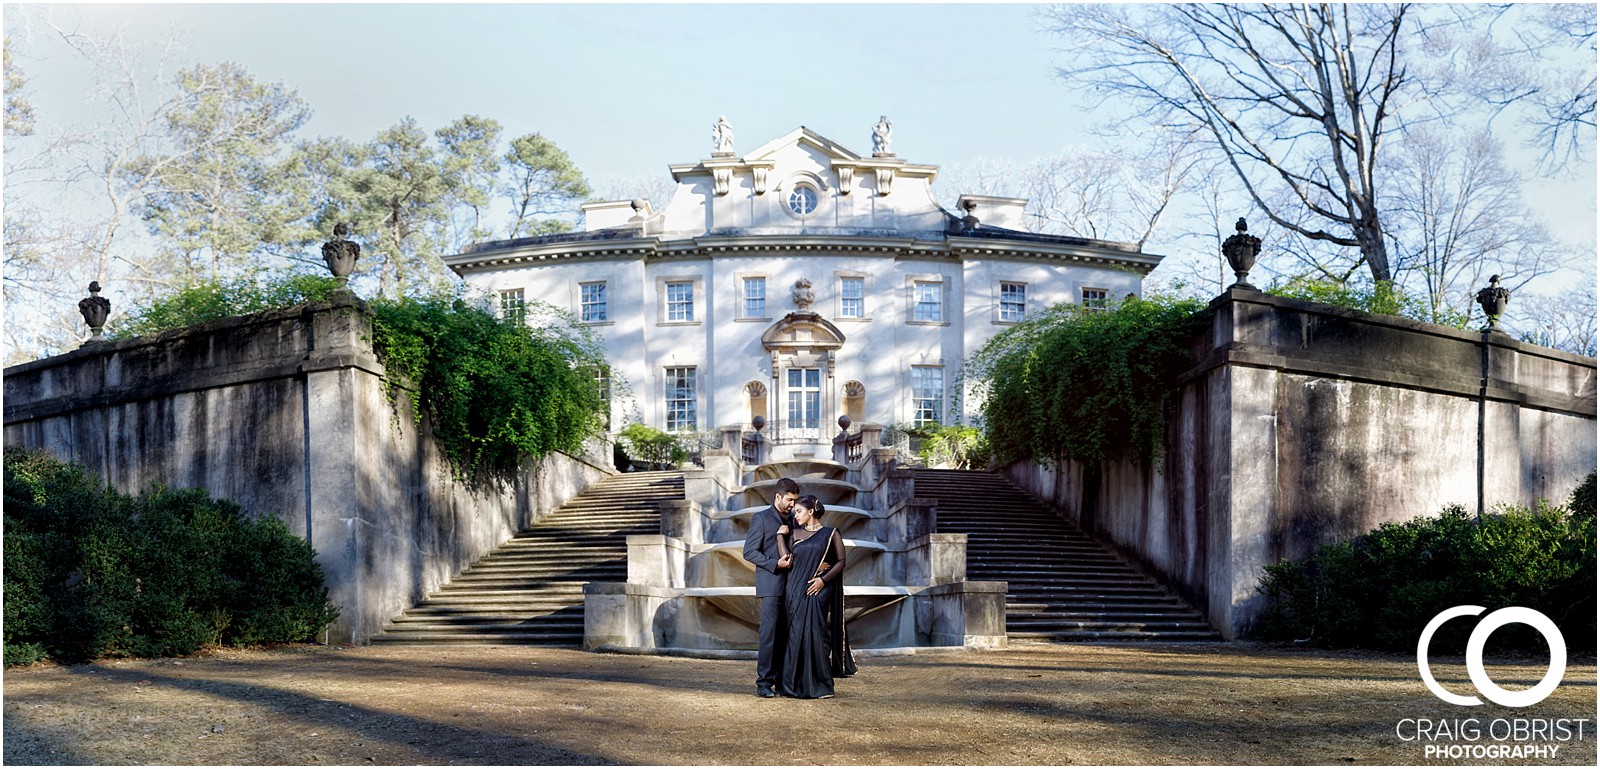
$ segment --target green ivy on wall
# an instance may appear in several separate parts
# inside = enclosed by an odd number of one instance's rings
[[[373,301],[375,349],[389,371],[386,386],[392,403],[399,387],[415,387],[418,395],[413,415],[419,423],[425,415],[459,477],[514,470],[523,459],[542,457],[554,451],[578,452],[587,439],[601,433],[607,404],[602,402],[594,377],[595,367],[606,365],[599,343],[554,308],[529,303],[529,316],[556,321],[536,326],[506,322],[458,297],[435,296]]]
[[[1132,298],[1104,310],[1059,304],[996,335],[965,364],[963,378],[983,400],[982,420],[994,461],[1003,464],[1023,459],[1095,462],[1130,453],[1145,457],[1157,456],[1164,436],[1163,400],[1174,388],[1174,378],[1193,363],[1189,343],[1202,322],[1197,315],[1205,306],[1197,300],[1156,297],[1144,299]]]
[[[600,342],[568,314],[538,302],[529,303],[525,315],[533,324],[503,322],[482,302],[471,302],[458,293],[371,301],[374,350],[387,369],[385,388],[391,403],[397,403],[401,389],[414,393],[412,415],[419,425],[425,417],[458,478],[513,471],[521,461],[540,458],[553,451],[578,452],[586,440],[602,432],[608,404],[601,400],[594,373],[606,364]],[[146,306],[118,326],[113,338],[147,335],[233,316],[330,299],[338,285],[332,277],[295,275],[266,281],[204,282],[192,284]]]

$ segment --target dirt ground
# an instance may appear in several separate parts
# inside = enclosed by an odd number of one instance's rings
[[[1244,644],[1016,646],[1008,650],[863,657],[859,676],[840,682],[835,699],[808,701],[755,698],[752,661],[630,656],[522,647],[296,647],[243,651],[224,650],[186,659],[109,661],[75,666],[42,665],[5,671],[3,756],[5,764],[715,764],[719,765],[892,764],[1287,764],[1502,763],[1595,765],[1596,670],[1593,658],[1570,660],[1563,684],[1547,701],[1524,709],[1447,706],[1423,688],[1413,657],[1322,652]],[[1396,733],[1401,718],[1587,719],[1581,740],[1547,741],[1559,748],[1555,760],[1426,759],[1423,741],[1403,741]],[[1490,677],[1509,690],[1529,687],[1544,675],[1545,659],[1490,663]],[[1473,694],[1463,663],[1457,658],[1435,660],[1435,675],[1448,690]]]

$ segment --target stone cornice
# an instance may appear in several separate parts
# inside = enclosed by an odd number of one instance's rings
[[[1058,262],[1070,262],[1133,269],[1143,275],[1153,270],[1164,257],[1160,255],[1146,254],[1126,246],[1119,248],[1117,244],[1108,243],[1103,246],[1038,242],[992,238],[972,238],[952,236],[947,239],[951,253],[961,257],[1040,259]]]
[[[802,234],[761,235],[737,234],[664,239],[656,237],[527,245],[446,257],[443,262],[458,274],[559,262],[601,259],[681,259],[769,253],[820,253],[882,256],[896,258],[962,259],[979,258],[1022,259],[1133,270],[1146,275],[1164,258],[1106,244],[1106,246],[951,236],[937,236],[927,239],[878,235]]]
[[[848,167],[858,169],[894,169],[898,175],[913,176],[934,176],[938,170],[938,166],[906,163],[906,161],[894,158],[878,157],[847,160],[839,159],[832,160],[832,168]]]
[[[515,246],[500,250],[487,250],[444,257],[443,262],[459,275],[465,272],[475,272],[498,267],[515,267],[557,261],[614,258],[645,258],[658,252],[661,245],[659,237],[589,241],[545,243],[525,246]]]

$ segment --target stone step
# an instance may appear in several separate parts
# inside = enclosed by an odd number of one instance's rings
[[[499,559],[481,562],[469,568],[463,575],[471,573],[481,573],[485,571],[506,571],[575,572],[614,567],[626,569],[626,558],[611,557],[602,559],[597,557],[588,559],[570,558],[565,560]]]
[[[475,628],[469,631],[413,633],[395,633],[386,631],[373,637],[370,641],[375,644],[430,644],[473,645],[529,645],[575,647],[581,645],[582,639],[581,628],[577,633],[557,631],[491,631]]]
[[[590,582],[618,576],[626,577],[627,571],[625,563],[609,562],[582,568],[564,567],[544,567],[489,565],[480,564],[457,576],[452,582],[491,579],[532,579],[546,581]]]
[[[967,573],[989,576],[1005,574],[1008,581],[1051,583],[1059,581],[1117,581],[1144,584],[1158,584],[1152,579],[1130,568],[1081,568],[1020,564],[1008,567],[1003,564],[994,563],[980,566],[968,565]]]
[[[1112,592],[1125,594],[1156,595],[1166,595],[1166,589],[1154,581],[1135,582],[1113,578],[1092,580],[1088,579],[1067,579],[1045,582],[1035,579],[1026,581],[999,573],[973,575],[970,571],[967,578],[977,581],[1002,581],[1008,583],[1008,593],[1016,595],[1074,595],[1086,592]]]
[[[1074,566],[1042,566],[1022,564],[1009,567],[1002,563],[993,562],[984,564],[967,564],[967,574],[985,576],[1008,575],[1007,580],[1025,580],[1052,581],[1056,579],[1080,578],[1085,579],[1118,579],[1151,582],[1151,578],[1130,568]]]
[[[611,570],[576,573],[568,571],[536,573],[513,572],[495,572],[462,574],[448,584],[460,587],[450,588],[442,586],[437,594],[466,589],[484,589],[488,587],[515,587],[519,585],[542,588],[547,586],[578,585],[594,582],[626,582],[627,570],[620,567]]]
[[[551,615],[516,616],[512,615],[481,615],[469,618],[464,616],[446,620],[437,618],[398,618],[385,628],[385,632],[456,632],[467,629],[491,632],[515,632],[538,631],[546,632],[569,631],[575,628],[581,633],[584,620],[581,614],[574,617]]]
[[[1155,585],[1144,585],[1123,587],[1112,585],[1077,585],[1061,584],[1039,585],[1012,585],[1008,583],[1008,596],[1022,602],[1055,602],[1070,601],[1076,603],[1087,601],[1113,601],[1146,600],[1167,597],[1166,591]]]
[[[575,647],[582,644],[584,585],[593,582],[621,582],[626,580],[627,535],[660,533],[659,502],[684,497],[681,472],[652,472],[620,475],[606,479],[514,537],[395,619],[371,641],[388,644],[516,644]]]
[[[448,604],[442,603],[415,607],[409,609],[393,621],[409,620],[415,618],[431,618],[442,619],[458,617],[500,615],[535,616],[544,616],[556,612],[576,609],[570,601],[540,600],[532,600],[520,602],[509,601],[491,602],[472,602],[457,604]]]
[[[1148,599],[1092,602],[1068,601],[1031,601],[1018,598],[1010,598],[1007,603],[1008,614],[1014,612],[1037,612],[1041,613],[1060,612],[1072,613],[1077,612],[1132,612],[1145,611],[1155,613],[1164,613],[1178,611],[1199,615],[1193,608],[1175,598],[1169,597],[1160,601],[1153,601]]]
[[[556,594],[541,594],[535,596],[513,597],[499,597],[494,600],[484,600],[477,598],[470,600],[459,600],[437,599],[421,603],[405,611],[401,616],[444,616],[468,614],[504,612],[541,613],[576,607],[570,595]]]
[[[498,552],[513,553],[530,550],[549,552],[551,548],[571,548],[578,551],[599,553],[610,552],[626,552],[626,534],[598,534],[581,537],[563,536],[558,538],[554,536],[521,538],[504,544]]]
[[[1131,630],[1058,631],[1008,631],[1008,638],[1015,642],[1074,643],[1132,642],[1137,643],[1147,643],[1221,641],[1221,635],[1212,630],[1202,631],[1160,630],[1151,631]]]
[[[968,542],[968,554],[984,557],[1043,559],[1055,558],[1101,560],[1125,564],[1124,560],[1103,549],[1096,549],[1068,546],[1049,546],[1020,544],[1013,546],[997,546],[981,541],[975,541],[969,537]]]
[[[490,588],[512,590],[549,589],[568,589],[575,593],[581,593],[582,585],[591,582],[612,582],[625,581],[626,573],[621,572],[611,575],[602,575],[598,578],[578,581],[559,579],[508,577],[467,578],[454,580],[441,588],[435,595],[446,595],[466,591],[482,591]]]
[[[1105,552],[1075,552],[1058,550],[1014,551],[1004,548],[975,548],[968,547],[969,558],[978,561],[993,561],[997,562],[1012,561],[1020,563],[1038,563],[1042,564],[1059,563],[1065,565],[1094,566],[1131,566],[1124,560]]]
[[[1139,623],[1153,626],[1165,623],[1175,623],[1208,627],[1204,620],[1191,612],[1176,609],[1169,613],[1139,611],[1117,612],[1054,612],[1044,613],[1007,611],[1007,627],[1019,629],[1034,627],[1064,627],[1070,623],[1080,622]]]
[[[586,567],[620,561],[625,562],[625,558],[617,558],[613,552],[587,552],[562,551],[558,552],[499,552],[492,561],[482,561],[469,568],[477,568],[491,564],[495,566],[521,566],[532,567],[565,566],[573,568]]]
[[[1014,622],[1007,620],[1007,634],[1050,633],[1117,632],[1152,633],[1181,633],[1204,634],[1213,633],[1210,627],[1201,621],[1180,622],[1174,621],[1137,621],[1131,622],[1099,621]]]
[[[978,560],[1014,561],[1020,563],[1055,563],[1078,564],[1086,562],[1103,562],[1107,564],[1130,566],[1127,561],[1105,550],[1096,551],[1055,548],[1012,548],[976,546],[969,540],[967,547],[969,559]]]
[[[535,538],[576,533],[607,533],[621,530],[644,528],[659,525],[659,516],[653,514],[647,518],[642,519],[633,517],[609,519],[605,518],[567,518],[552,520],[541,520],[531,529],[517,538]]]
[[[497,587],[486,589],[482,587],[446,589],[432,594],[417,606],[422,607],[446,605],[464,605],[474,603],[517,602],[559,597],[564,598],[574,605],[581,605],[583,601],[582,583],[574,583],[566,586],[550,585],[537,589],[516,589]]]
[[[971,471],[916,470],[914,497],[935,500],[939,533],[967,533],[967,579],[1007,582],[1007,635],[1020,642],[1133,642],[1218,639],[1203,616],[1102,543],[1080,531],[1050,509],[996,474]]]
[[[1184,602],[1168,594],[1155,592],[1135,593],[1122,592],[1116,593],[1088,591],[1064,592],[1059,591],[1049,592],[1039,591],[1031,592],[1013,590],[1007,593],[1008,604],[1029,605],[1045,604],[1052,608],[1071,608],[1142,604],[1157,607],[1169,607],[1188,606]]]

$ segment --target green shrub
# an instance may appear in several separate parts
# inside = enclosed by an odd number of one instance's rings
[[[1551,507],[1541,501],[1536,507],[1502,506],[1478,521],[1459,506],[1448,507],[1437,517],[1387,524],[1352,540],[1323,546],[1316,555],[1299,562],[1283,561],[1267,568],[1257,589],[1270,600],[1257,633],[1271,640],[1307,639],[1320,646],[1377,648],[1399,651],[1413,649],[1426,623],[1443,610],[1458,605],[1481,605],[1490,611],[1508,606],[1524,606],[1546,614],[1560,627],[1569,645],[1592,646],[1595,635],[1596,548],[1594,518],[1575,514],[1565,507]],[[1542,641],[1533,629],[1514,624],[1495,633],[1496,644],[1506,648],[1539,649]],[[1434,638],[1437,651],[1463,652],[1471,623],[1447,623]]]
[[[959,469],[987,469],[989,461],[989,446],[987,437],[977,428],[965,425],[951,425],[930,424],[919,427],[903,427],[898,429],[919,440],[918,455],[928,467],[949,467]]]
[[[1397,316],[1463,329],[1471,324],[1471,315],[1454,310],[1446,306],[1434,308],[1425,298],[1411,295],[1390,280],[1368,285],[1352,285],[1325,278],[1298,276],[1275,282],[1264,291],[1273,295],[1309,301],[1373,313]]]
[[[1027,458],[1040,461],[1068,459],[1091,463],[1126,454],[1155,457],[1164,437],[1164,398],[1173,390],[1175,377],[1192,364],[1191,339],[1202,323],[1196,315],[1205,306],[1197,301],[1158,297],[1126,300],[1109,310],[1091,311],[1078,305],[1057,305],[996,335],[964,366],[963,377],[983,399],[982,421],[995,461],[1005,463]]]
[[[328,301],[338,287],[338,281],[330,276],[307,274],[291,274],[263,280],[246,278],[232,281],[201,281],[187,285],[141,308],[107,330],[108,339],[125,339],[267,310],[283,308],[307,302]]]
[[[1596,473],[1591,472],[1574,491],[1569,500],[1568,507],[1575,517],[1593,520],[1596,516]]]
[[[653,469],[671,469],[688,458],[687,449],[676,435],[639,423],[630,423],[618,435],[618,445],[623,447],[632,464],[643,464]]]
[[[4,467],[5,511],[4,640],[6,664],[21,664],[46,657],[69,662],[108,656],[166,656],[190,653],[206,645],[307,641],[336,618],[310,544],[291,534],[277,518],[250,519],[235,503],[211,499],[203,490],[154,488],[134,498],[103,487],[80,466],[60,462],[41,452],[7,447]]]

